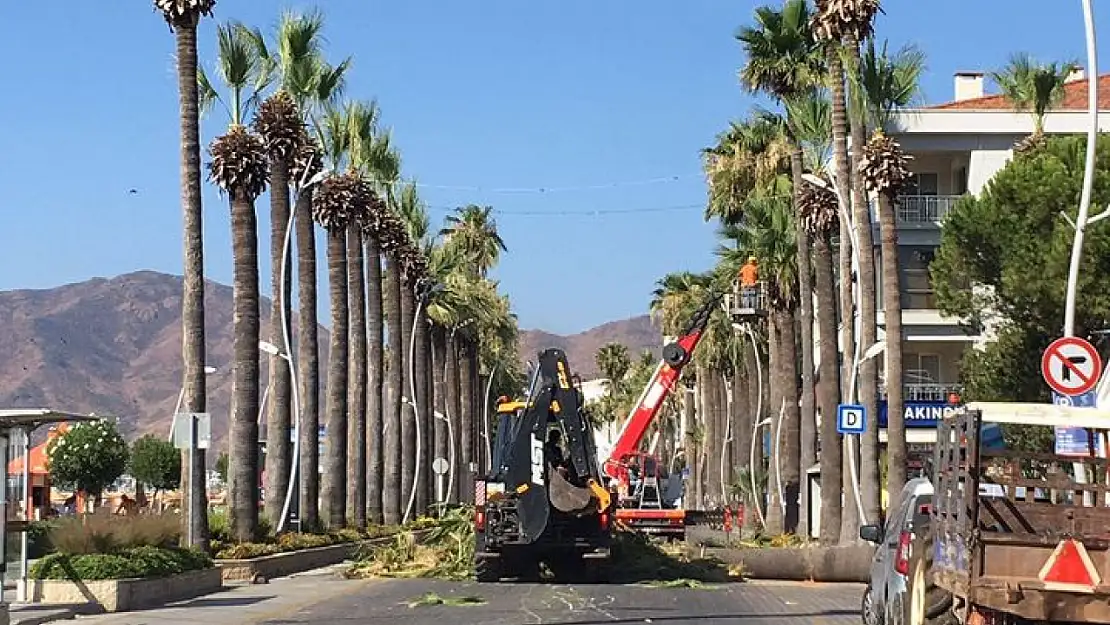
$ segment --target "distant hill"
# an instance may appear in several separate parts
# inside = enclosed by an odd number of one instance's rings
[[[152,271],[138,271],[111,278],[99,278],[50,289],[0,291],[0,380],[0,408],[45,408],[82,413],[120,416],[123,432],[129,438],[149,433],[167,437],[181,385],[181,277]],[[610,340],[625,344],[634,355],[647,348],[659,355],[660,333],[646,316],[608,323],[579,334],[562,337],[538,330],[522,332],[521,359],[534,358],[538,350],[555,345],[567,351],[573,368],[587,379],[596,375],[595,351]],[[215,449],[225,448],[230,406],[233,313],[232,287],[210,281],[206,285],[207,364],[218,368],[209,378],[208,399]],[[269,299],[262,298],[262,338],[268,337]],[[321,367],[326,366],[328,331],[320,327]],[[261,376],[265,385],[268,358],[263,358]]]
[[[141,270],[109,279],[99,278],[49,289],[0,292],[0,354],[0,408],[42,408],[119,416],[124,434],[129,437],[150,433],[167,437],[181,386],[181,313],[182,277]],[[232,288],[209,280],[205,286],[207,363],[218,370],[209,376],[208,405],[215,444],[221,448],[228,432],[231,384],[229,364],[232,356]],[[264,297],[261,302],[263,322],[262,337],[267,337],[270,301]],[[321,352],[326,353],[328,332],[320,328]],[[262,358],[262,380],[266,379],[268,358]]]
[[[522,332],[520,346],[521,360],[535,359],[536,354],[543,349],[554,347],[563,349],[567,354],[571,368],[586,380],[599,375],[595,360],[595,356],[599,348],[610,342],[615,342],[625,345],[634,359],[644,350],[650,351],[656,357],[660,357],[662,344],[662,332],[648,314],[624,320],[610,322],[577,334],[565,336],[557,335],[540,330],[526,330]]]

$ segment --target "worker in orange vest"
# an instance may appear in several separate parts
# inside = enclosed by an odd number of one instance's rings
[[[743,306],[746,308],[755,308],[757,304],[758,284],[758,268],[755,256],[749,256],[746,263],[742,266],[739,273]]]

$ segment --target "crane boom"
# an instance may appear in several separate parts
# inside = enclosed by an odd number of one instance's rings
[[[706,329],[713,307],[721,300],[721,295],[712,295],[695,313],[685,333],[675,341],[665,346],[660,362],[637,402],[624,422],[613,448],[604,464],[604,471],[608,477],[618,480],[626,479],[627,475],[624,459],[637,451],[647,430],[657,415],[665,397],[673,390],[685,366],[690,360]]]

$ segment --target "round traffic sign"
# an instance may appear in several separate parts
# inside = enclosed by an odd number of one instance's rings
[[[1102,372],[1102,362],[1095,348],[1085,339],[1074,337],[1062,337],[1052,342],[1042,355],[1041,369],[1043,377],[1052,390],[1067,396],[1081,395],[1093,389],[1097,384]]]
[[[446,474],[448,471],[448,461],[441,457],[436,457],[432,464],[432,469],[435,474],[440,475]]]

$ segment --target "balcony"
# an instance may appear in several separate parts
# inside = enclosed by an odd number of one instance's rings
[[[898,204],[896,208],[896,217],[899,224],[909,226],[935,226],[940,224],[962,195],[903,195],[898,197]]]
[[[963,388],[960,384],[944,383],[903,383],[903,402],[947,402],[951,393],[962,394]],[[880,399],[886,399],[885,385],[881,385],[879,391]]]

